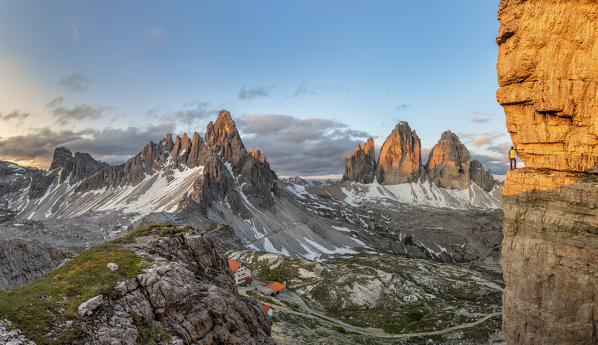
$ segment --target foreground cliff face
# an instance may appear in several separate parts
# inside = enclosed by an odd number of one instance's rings
[[[598,340],[598,277],[598,179],[595,173],[598,160],[598,65],[595,60],[598,50],[598,7],[594,1],[570,0],[501,0],[498,16],[501,24],[498,38],[499,54],[497,63],[499,88],[497,98],[505,110],[508,130],[526,168],[509,172],[504,188],[504,239],[502,249],[502,264],[506,286],[503,298],[503,331],[508,344],[596,344]]]

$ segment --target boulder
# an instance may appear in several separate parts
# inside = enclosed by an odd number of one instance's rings
[[[102,295],[98,295],[80,304],[78,308],[78,313],[82,316],[91,315],[95,309],[96,309],[102,304],[104,300]]]

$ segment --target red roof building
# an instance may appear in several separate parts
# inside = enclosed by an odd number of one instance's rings
[[[286,288],[286,286],[278,282],[273,282],[268,285],[267,284],[267,288],[273,291],[272,295],[277,295]]]
[[[272,317],[273,311],[271,307],[272,306],[266,305],[268,304],[261,303],[268,316]]]
[[[235,283],[238,285],[240,284],[251,283],[252,279],[251,278],[251,273],[250,269],[242,264],[241,262],[229,259],[228,262],[229,267],[233,273],[235,279]]]

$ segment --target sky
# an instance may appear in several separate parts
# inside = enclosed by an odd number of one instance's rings
[[[63,146],[114,164],[124,162],[151,140],[156,141],[168,134],[202,133],[221,108],[230,111],[248,149],[259,147],[279,176],[342,174],[344,157],[372,135],[378,148],[399,121],[407,121],[421,139],[423,161],[444,130],[456,132],[475,158],[498,173],[504,173],[506,152],[510,142],[503,111],[496,101],[497,12],[498,0],[375,1],[329,0],[281,1],[277,0],[161,1],[60,1],[0,0],[0,159],[47,170],[55,147]]]

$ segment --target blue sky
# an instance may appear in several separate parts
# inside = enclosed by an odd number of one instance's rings
[[[279,175],[342,173],[343,157],[370,134],[380,146],[398,121],[406,120],[422,139],[424,158],[444,130],[450,129],[461,136],[473,155],[495,170],[504,170],[503,149],[509,142],[503,111],[495,100],[497,47],[495,41],[498,25],[496,18],[498,1],[461,0],[445,1],[128,1],[51,1],[5,0],[0,2],[0,126],[0,158],[45,168],[54,146],[65,145],[113,163],[121,161],[140,150],[146,141],[160,139],[166,132],[203,131],[208,121],[215,118],[217,110],[224,108],[232,112],[247,145],[261,148]]]

